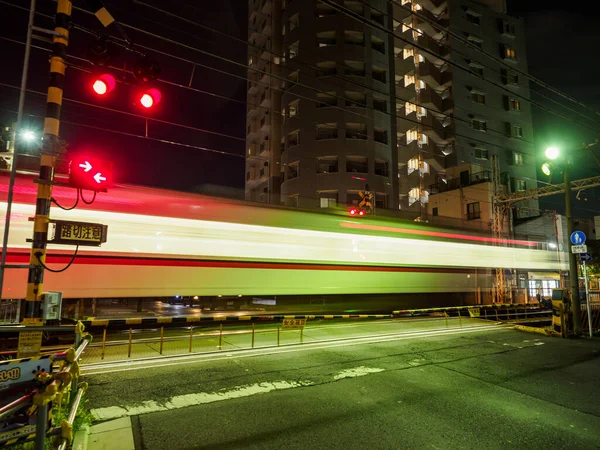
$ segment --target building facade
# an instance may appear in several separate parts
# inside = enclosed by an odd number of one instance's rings
[[[360,191],[367,187],[374,195],[375,207],[426,213],[430,197],[438,186],[448,180],[448,169],[465,164],[468,172],[459,176],[466,180],[475,175],[470,167],[489,172],[492,155],[499,154],[502,183],[509,192],[537,187],[530,107],[521,97],[529,97],[528,82],[518,71],[527,72],[523,21],[506,15],[504,1],[437,0],[356,1],[336,0],[334,5],[314,0],[249,0],[249,50],[246,179],[246,199],[311,208],[358,204]],[[528,217],[538,204],[532,199],[521,211]],[[491,60],[482,50],[496,58]]]

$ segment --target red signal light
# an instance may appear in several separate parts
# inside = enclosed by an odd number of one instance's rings
[[[73,187],[98,191],[105,190],[112,182],[112,163],[84,156],[78,156],[70,161],[69,184]]]
[[[351,215],[355,215],[357,214],[357,210],[353,208],[349,210],[349,214]]]
[[[360,210],[359,213],[360,216],[364,216],[365,215],[365,211],[364,210]]]
[[[112,75],[108,74],[103,74],[97,77],[96,77],[93,83],[92,87],[95,93],[102,96],[110,92],[115,88],[116,84],[116,79]]]
[[[144,91],[139,95],[139,102],[143,108],[149,109],[160,103],[162,96],[161,92],[157,88],[152,88]]]

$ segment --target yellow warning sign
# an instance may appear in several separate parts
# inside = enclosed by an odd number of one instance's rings
[[[361,198],[361,202],[360,200],[359,207],[373,208],[372,207],[373,193],[369,191],[359,191],[359,195]]]
[[[35,356],[39,355],[41,350],[42,336],[42,331],[25,331],[19,333],[18,348],[18,353],[17,358],[23,358]]]
[[[283,319],[283,328],[286,329],[302,329],[305,327],[306,319]]]

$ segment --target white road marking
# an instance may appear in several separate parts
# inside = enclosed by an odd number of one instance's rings
[[[346,378],[350,378],[364,376],[372,373],[376,373],[384,371],[386,369],[374,368],[369,368],[362,366],[356,368],[344,370],[338,374],[334,376],[334,380],[340,380]]]
[[[429,337],[448,336],[494,330],[509,331],[513,327],[494,324],[481,326],[467,327],[460,329],[425,331],[384,335],[347,339],[338,339],[327,341],[321,341],[313,343],[297,344],[286,347],[274,347],[238,350],[235,354],[236,358],[276,355],[286,353],[335,348],[395,341]],[[147,370],[151,368],[155,368],[197,363],[201,361],[213,361],[222,360],[226,355],[232,357],[232,353],[211,353],[207,354],[187,354],[165,357],[155,357],[151,359],[144,359],[111,363],[95,363],[82,366],[82,372],[88,375],[94,375],[136,370]]]
[[[132,416],[176,409],[197,405],[251,396],[274,391],[313,385],[313,383],[306,381],[276,381],[274,382],[266,382],[243,386],[239,386],[227,391],[208,393],[202,392],[176,396],[172,397],[164,403],[160,403],[152,400],[142,402],[141,404],[129,406],[116,406],[92,409],[91,413],[97,421],[105,421],[127,416]]]

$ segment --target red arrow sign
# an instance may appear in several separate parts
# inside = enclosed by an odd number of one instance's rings
[[[71,162],[70,167],[69,182],[71,186],[82,189],[99,190],[105,190],[112,182],[112,166],[110,162],[84,156],[76,156]]]
[[[84,161],[86,162],[79,164],[79,167],[83,168],[85,172],[89,172],[92,168],[92,166],[88,161]]]

